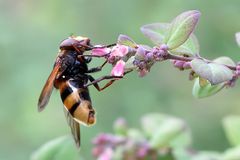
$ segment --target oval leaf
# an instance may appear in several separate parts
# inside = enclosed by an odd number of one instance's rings
[[[206,83],[207,84],[201,85],[199,76],[195,81],[194,84],[192,91],[193,96],[197,98],[201,98],[208,97],[217,93],[224,88],[224,83],[219,84],[215,85],[211,85],[207,80]]]
[[[162,114],[154,113],[152,114],[148,114],[142,118],[142,127],[146,135],[150,137],[150,142],[149,142],[151,146],[157,149],[160,147],[163,147],[170,146],[174,148],[180,148],[188,146],[191,144],[191,135],[190,131],[184,121],[180,119],[166,115]]]
[[[238,33],[237,32],[235,36],[236,40],[236,41],[240,48],[240,32],[239,32]]]
[[[136,142],[140,142],[145,141],[145,138],[143,134],[140,130],[134,129],[129,129],[127,132],[127,137],[132,140]]]
[[[212,85],[215,85],[220,83],[225,82],[232,79],[233,75],[233,73],[230,69],[223,65],[216,63],[208,63],[201,59],[195,59],[191,61],[191,66],[194,71],[195,72],[201,77],[208,80]]]
[[[127,46],[134,48],[137,47],[137,44],[129,37],[125,35],[121,35],[123,34],[119,35],[118,40],[118,42],[116,43]]]
[[[170,146],[174,148],[174,149],[178,149],[188,147],[192,144],[192,135],[190,129],[186,126],[184,127],[186,127],[182,133],[180,134],[174,139],[170,142]]]
[[[152,137],[155,132],[156,132],[157,128],[156,126],[157,126],[161,125],[164,121],[165,120],[169,117],[168,116],[164,114],[154,113],[153,113],[145,115],[141,120],[141,123],[143,130],[148,137]]]
[[[240,158],[240,146],[237,146],[237,147],[229,149],[224,152],[223,157],[222,155],[223,160],[239,160]]]
[[[220,64],[222,64],[232,66],[236,66],[235,62],[230,58],[225,56],[221,56],[223,57],[219,57],[213,60],[213,62]]]
[[[230,143],[234,146],[240,145],[240,117],[238,116],[229,116],[225,118],[224,118],[223,122],[224,130],[228,139]]]
[[[35,151],[31,157],[31,160],[55,160],[72,159],[72,160],[81,158],[80,157],[79,154],[74,145],[70,136],[63,136],[50,141],[43,145],[36,151]]]
[[[177,160],[191,160],[192,158],[196,153],[195,153],[190,150],[186,148],[182,148],[180,149],[176,149],[172,150],[173,154],[176,159]]]
[[[158,126],[156,126],[157,129],[153,136],[151,138],[149,142],[150,146],[155,149],[158,149],[164,147],[170,147],[170,143],[178,137],[184,131],[185,125],[181,120],[172,118],[165,121],[162,125]]]
[[[196,25],[198,21],[200,16],[200,12],[196,10],[191,10],[193,11],[188,11],[183,13],[178,16],[172,21],[170,29],[168,33],[168,36],[165,37],[164,42],[168,45],[169,49],[170,50],[174,49],[178,47],[184,43],[189,37],[194,30]]]
[[[194,34],[191,34],[188,40],[182,45],[178,47],[177,48],[170,51],[172,54],[185,55],[191,56],[196,55],[200,54],[199,53],[199,47],[200,49],[199,44],[197,38]]]
[[[163,40],[170,26],[170,23],[152,23],[154,24],[149,24],[145,25],[140,28],[141,32],[154,43],[154,44],[159,45],[163,44]]]
[[[211,151],[202,151],[198,153],[196,153],[198,154],[191,159],[192,160],[223,160],[222,157],[223,156],[219,153],[214,151],[209,152]]]

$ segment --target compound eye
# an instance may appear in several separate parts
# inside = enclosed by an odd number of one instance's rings
[[[67,47],[72,47],[72,45],[76,43],[76,40],[72,39],[73,38],[70,38],[63,40],[60,45],[60,49],[69,48]]]

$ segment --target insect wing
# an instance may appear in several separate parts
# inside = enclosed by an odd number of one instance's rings
[[[59,73],[59,68],[60,70],[61,65],[60,63],[56,63],[56,64],[53,69],[48,78],[42,90],[41,94],[39,98],[38,105],[38,110],[39,112],[43,110],[47,104],[51,95],[53,89],[54,81],[56,77]]]
[[[79,148],[81,144],[80,133],[80,124],[76,121],[74,119],[65,106],[64,107],[64,111],[67,121],[68,125],[70,126],[73,137],[76,144],[78,148]]]

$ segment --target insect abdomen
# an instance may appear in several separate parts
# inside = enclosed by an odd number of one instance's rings
[[[91,125],[95,123],[95,112],[93,108],[92,107],[90,98],[89,93],[87,88],[75,88],[75,87],[71,85],[69,81],[65,81],[61,83],[59,87],[61,98],[63,103],[66,108],[76,121],[85,125]]]

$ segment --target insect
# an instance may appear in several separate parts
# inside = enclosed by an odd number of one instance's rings
[[[42,111],[47,105],[51,95],[53,88],[59,89],[60,93],[61,99],[64,105],[64,111],[73,136],[77,146],[80,147],[80,124],[87,126],[93,125],[96,121],[95,115],[95,111],[92,105],[91,99],[89,93],[88,86],[92,85],[99,91],[103,90],[112,84],[115,80],[115,78],[123,78],[119,76],[111,76],[109,75],[101,77],[95,80],[89,73],[99,72],[107,62],[106,60],[101,66],[89,69],[88,64],[92,58],[87,56],[84,56],[84,52],[91,50],[94,48],[90,43],[90,39],[86,37],[76,36],[78,37],[72,36],[61,42],[59,51],[56,59],[54,65],[53,69],[48,78],[42,90],[38,103],[38,112]],[[98,82],[107,79],[111,80],[101,88],[99,87]],[[109,45],[106,47],[110,47],[113,45]]]

